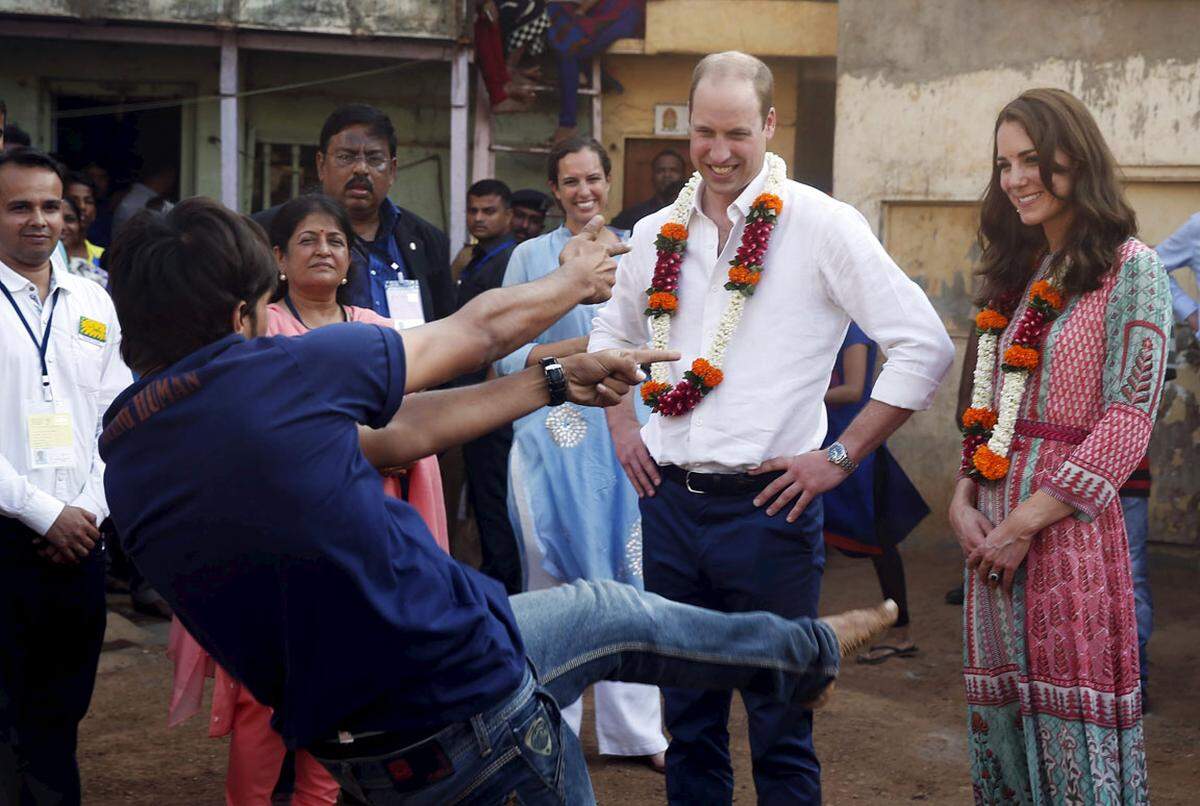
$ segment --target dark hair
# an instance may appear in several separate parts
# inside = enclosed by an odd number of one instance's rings
[[[9,164],[27,168],[41,168],[53,172],[62,182],[64,175],[63,165],[49,155],[37,149],[24,147],[16,149],[8,149],[0,152],[0,168]]]
[[[512,192],[506,183],[496,179],[484,179],[476,182],[469,188],[467,193],[468,197],[480,197],[494,195],[500,198],[505,208],[511,207],[512,201]]]
[[[611,160],[602,144],[593,138],[574,136],[563,141],[553,146],[548,156],[547,163],[548,178],[551,183],[557,185],[559,163],[567,156],[588,149],[592,150],[599,158],[605,177],[611,176]]]
[[[121,354],[127,365],[140,374],[165,368],[197,350],[230,334],[230,316],[239,303],[248,306],[250,318],[259,299],[274,288],[278,272],[261,227],[208,198],[196,197],[182,201],[165,215],[143,210],[129,220],[107,253],[110,291],[122,328]]]
[[[532,209],[544,214],[551,206],[553,202],[550,196],[540,191],[533,189],[521,189],[513,192],[511,200],[511,206],[518,206]]]
[[[76,202],[68,196],[64,195],[62,200],[65,205],[71,208],[77,219],[81,219],[82,215],[80,210]]]
[[[7,107],[5,101],[2,99],[0,99],[0,115],[7,119]]]
[[[993,299],[1014,297],[1024,289],[1037,256],[1049,247],[1041,226],[1025,226],[1000,184],[1000,168],[996,161],[996,137],[1001,124],[1012,121],[1023,127],[1038,152],[1041,183],[1051,195],[1054,173],[1066,173],[1072,181],[1067,202],[1074,214],[1064,246],[1052,259],[1052,272],[1065,265],[1063,288],[1069,295],[1097,290],[1116,258],[1119,246],[1137,231],[1136,215],[1128,203],[1118,177],[1116,162],[1095,121],[1083,103],[1066,91],[1046,88],[1027,91],[1001,109],[994,128],[991,177],[982,202],[978,237],[982,249],[980,305]],[[1062,151],[1068,165],[1055,164],[1055,151]]]
[[[670,148],[666,148],[657,153],[651,162],[651,166],[658,162],[662,157],[667,156],[672,157],[679,162],[681,170],[686,170],[687,163],[683,157],[676,151]]]
[[[318,193],[300,195],[281,206],[271,221],[268,235],[271,246],[276,247],[283,253],[287,254],[289,241],[302,221],[311,214],[324,214],[331,218],[346,238],[348,247],[354,243],[355,235],[351,222],[343,207],[326,195]],[[340,304],[349,304],[348,294],[353,268],[352,263],[347,267],[346,284],[338,287],[337,299]],[[280,282],[271,297],[272,302],[282,299],[287,288]]]
[[[14,123],[7,123],[4,128],[4,136],[6,148],[10,148],[14,145],[27,148],[32,146],[32,140],[30,135],[23,129]]]
[[[398,143],[396,133],[390,118],[381,110],[371,105],[360,103],[353,103],[338,107],[328,116],[323,125],[319,137],[319,151],[326,154],[329,142],[335,135],[352,126],[364,126],[370,136],[386,138],[390,156],[395,157]]]
[[[93,195],[98,193],[96,185],[92,178],[81,171],[71,171],[66,174],[64,181],[64,192],[70,185],[81,184],[86,186],[92,191]]]

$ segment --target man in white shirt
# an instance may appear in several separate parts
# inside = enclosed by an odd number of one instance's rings
[[[1185,268],[1190,269],[1194,280],[1200,283],[1200,213],[1196,213],[1161,243],[1156,248],[1165,270],[1171,275],[1177,270]],[[1195,337],[1200,341],[1200,304],[1183,289],[1173,276],[1169,276],[1172,295],[1173,309],[1178,321],[1187,322]]]
[[[62,228],[63,185],[59,165],[40,151],[25,149],[0,154],[0,378],[0,608],[0,803],[80,803],[80,786],[75,754],[77,727],[90,702],[105,625],[104,573],[105,551],[97,526],[108,514],[97,442],[101,418],[109,403],[132,379],[119,354],[120,331],[113,305],[101,286],[70,274],[55,251]]]
[[[670,383],[679,384],[695,358],[705,357],[724,374],[690,411],[668,417],[658,412],[639,430],[630,405],[610,408],[609,423],[620,460],[641,498],[646,589],[677,600],[731,612],[764,609],[788,617],[815,616],[824,561],[820,494],[836,486],[915,410],[927,409],[954,356],[952,344],[927,298],[890,259],[858,211],[814,189],[775,175],[765,152],[776,123],[770,70],[756,58],[733,52],[706,56],[694,72],[691,99],[691,158],[703,178],[691,206],[667,343],[685,357],[670,369]],[[668,799],[673,804],[729,804],[733,779],[728,752],[729,694],[664,688],[671,745],[667,753]],[[811,712],[797,713],[745,693],[759,803],[820,803],[819,765],[811,741]],[[589,350],[645,344],[652,339],[646,288],[662,286],[670,261],[656,253],[656,236],[673,215],[670,207],[638,222],[609,304],[596,317]],[[823,400],[840,343],[852,319],[881,347],[888,358],[868,405],[828,450],[818,450],[827,429]],[[774,189],[783,203],[743,315],[720,359],[712,345],[733,292],[725,288],[750,207],[765,188]]]

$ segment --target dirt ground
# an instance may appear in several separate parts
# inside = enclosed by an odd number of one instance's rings
[[[930,804],[970,803],[961,666],[960,610],[941,601],[959,574],[957,549],[948,545],[906,551],[914,634],[921,651],[914,659],[894,659],[880,666],[845,665],[834,701],[817,716],[815,736],[823,766],[825,803],[889,804],[916,800]],[[82,725],[79,755],[87,804],[221,804],[227,742],[208,739],[203,714],[180,728],[167,730],[165,715],[170,692],[169,664],[163,654],[165,624],[139,620],[140,629],[110,632],[90,714]],[[1155,557],[1152,573],[1157,625],[1150,649],[1152,710],[1145,719],[1153,803],[1162,805],[1196,803],[1200,774],[1200,633],[1200,566],[1195,558]],[[642,765],[599,757],[591,731],[585,727],[584,743],[599,803],[625,806],[665,803],[663,778]],[[831,555],[824,582],[822,613],[864,604],[879,598],[870,563]],[[744,711],[735,703],[731,729],[736,777],[735,802],[754,803]],[[112,598],[113,608],[124,609],[121,597]]]

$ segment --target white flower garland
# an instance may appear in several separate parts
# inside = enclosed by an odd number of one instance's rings
[[[733,290],[719,322],[710,347],[708,361],[713,367],[721,368],[727,346],[737,330],[744,312],[746,295]],[[687,182],[672,207],[667,223],[674,223],[686,228],[690,222],[694,201],[701,179],[697,171]],[[785,160],[769,151],[765,156],[767,173],[762,192],[782,198],[787,179],[787,168]],[[651,317],[652,348],[664,350],[668,349],[671,319],[669,314],[659,314]],[[652,380],[663,383],[670,383],[666,362],[659,362],[652,365]]]

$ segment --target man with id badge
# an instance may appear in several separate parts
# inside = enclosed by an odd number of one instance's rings
[[[70,274],[55,251],[62,228],[63,185],[59,165],[42,152],[26,149],[0,154],[0,375],[4,379],[0,412],[0,803],[79,803],[81,790],[75,756],[77,726],[89,706],[105,627],[105,551],[97,526],[108,514],[103,484],[104,466],[97,452],[98,423],[109,403],[133,379],[119,356],[120,331],[113,305],[101,286]]]

